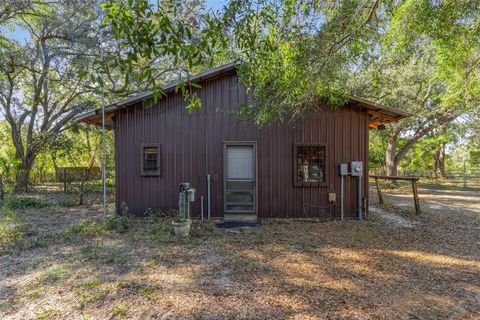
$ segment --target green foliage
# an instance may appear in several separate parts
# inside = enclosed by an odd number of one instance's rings
[[[161,219],[153,223],[149,223],[148,229],[152,239],[163,243],[164,242],[169,242],[173,241],[173,228],[171,224],[171,219]]]
[[[130,227],[131,223],[131,215],[126,204],[122,202],[121,207],[121,213],[119,214],[116,213],[110,217],[107,218],[105,222],[105,226],[107,230],[114,230],[119,233],[124,233],[128,231]]]
[[[155,286],[148,286],[142,290],[141,295],[142,296],[147,299],[152,301],[156,301],[160,298],[157,292],[157,287]]]
[[[183,97],[189,112],[202,108],[197,85],[189,82],[189,75],[225,61],[243,60],[239,70],[240,77],[250,96],[249,103],[238,112],[239,119],[263,125],[299,117],[310,111],[322,111],[321,104],[326,102],[334,107],[344,104],[348,95],[353,94],[408,111],[412,116],[374,136],[370,155],[372,168],[385,166],[386,140],[395,142],[395,158],[402,167],[421,166],[432,169],[431,157],[440,141],[432,137],[461,117],[463,125],[471,131],[465,136],[472,148],[479,148],[480,63],[479,0],[449,0],[445,1],[413,0],[398,1],[360,0],[325,1],[313,0],[261,0],[257,1],[229,0],[223,10],[217,13],[210,12],[200,0],[174,0],[160,1],[157,6],[148,0],[109,0],[103,2],[103,25],[97,26],[98,2],[94,0],[52,3],[33,2],[17,11],[10,11],[0,18],[1,25],[23,29],[32,39],[25,44],[0,35],[0,84],[3,94],[12,97],[1,101],[6,119],[0,123],[0,169],[8,180],[14,180],[18,173],[29,171],[21,165],[27,157],[35,161],[34,174],[53,172],[56,166],[87,165],[98,163],[100,142],[98,132],[73,125],[71,130],[63,131],[75,114],[92,106],[91,97],[85,88],[105,91],[109,100],[141,90],[152,90],[155,101],[163,96],[162,85],[175,79],[180,80],[176,89]],[[101,62],[97,50],[101,35],[106,58]],[[111,135],[106,146],[113,148]],[[39,81],[23,81],[35,78]],[[457,142],[449,141],[450,147]]]
[[[127,305],[125,304],[121,304],[116,306],[112,309],[112,318],[121,317],[123,317],[127,315],[129,309]]]
[[[41,312],[36,314],[35,319],[38,320],[49,319],[53,316],[57,314],[59,314],[58,310],[53,309],[51,308],[47,308],[47,309]]]
[[[51,204],[45,201],[41,200],[31,197],[21,197],[14,196],[10,197],[7,197],[3,202],[3,207],[12,210],[24,209],[33,208],[42,208],[50,206]]]
[[[220,35],[222,27],[211,13],[207,12],[201,2],[196,0],[181,1],[177,0],[170,0],[158,2],[158,7],[147,0],[109,0],[101,6],[105,9],[104,22],[102,27],[112,33],[118,49],[116,53],[106,55],[104,61],[97,61],[96,74],[91,75],[91,80],[99,86],[113,89],[117,86],[118,78],[123,77],[123,86],[119,90],[124,91],[129,88],[145,84],[153,90],[154,100],[159,99],[164,93],[161,87],[162,82],[173,74],[181,78],[176,90],[181,92],[187,102],[187,107],[190,112],[197,108],[201,108],[201,103],[194,90],[195,85],[188,83],[188,78],[191,73],[211,62],[216,47],[221,39]],[[103,78],[111,80],[108,84],[104,82]],[[116,78],[111,76],[117,74]]]
[[[384,170],[385,166],[385,154],[387,146],[387,138],[385,132],[376,130],[371,130],[369,134],[369,154],[368,152],[369,168],[371,170]]]
[[[11,135],[10,142],[14,149],[14,154],[8,160],[15,165],[15,191],[26,191],[32,167],[39,153],[46,150],[49,144],[56,139],[76,115],[94,106],[94,101],[85,89],[89,81],[83,77],[84,71],[89,69],[98,48],[97,26],[96,22],[98,5],[96,0],[86,0],[84,1],[26,1],[21,10],[13,10],[8,20],[0,18],[0,28],[8,27],[26,34],[24,41],[18,41],[11,36],[2,34],[0,38],[0,86],[2,94],[0,101],[1,114],[8,124]]]
[[[353,55],[349,50],[359,50],[367,45],[359,41],[360,33],[356,32],[356,27],[368,11],[355,1],[342,1],[337,5],[316,1],[272,1],[264,0],[253,3],[248,1],[230,1],[224,16],[224,23],[229,26],[229,33],[232,37],[233,54],[238,56],[244,62],[240,69],[241,78],[249,90],[251,98],[248,105],[242,112],[242,117],[255,120],[259,125],[268,124],[276,120],[286,120],[300,116],[308,111],[317,110],[324,101],[334,107],[344,104],[347,91],[345,86],[347,74],[345,67],[352,63]],[[347,37],[351,42],[343,41]]]
[[[90,222],[83,220],[81,220],[78,224],[74,224],[69,226],[66,231],[67,234],[74,234],[91,235],[96,234],[102,232],[105,228],[105,226],[97,223],[95,222]],[[114,229],[116,228],[111,228]]]
[[[23,234],[21,230],[22,224],[17,218],[16,214],[11,210],[7,210],[4,212],[0,212],[0,249],[6,248],[6,247],[14,245],[20,242],[23,238]]]
[[[103,282],[102,280],[98,278],[95,278],[90,280],[76,284],[74,288],[79,289],[83,291],[89,291],[95,289],[101,285],[103,284]]]
[[[67,267],[63,266],[59,266],[57,267],[56,267],[51,270],[44,273],[39,277],[39,281],[44,284],[53,284],[57,283],[63,279],[65,279],[70,273],[70,269]]]
[[[158,222],[163,218],[167,217],[168,215],[169,214],[160,209],[157,209],[147,208],[144,213],[147,218],[149,224],[154,224]]]

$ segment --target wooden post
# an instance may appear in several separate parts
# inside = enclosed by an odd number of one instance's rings
[[[67,193],[67,185],[66,174],[66,170],[67,169],[63,168],[63,178],[64,182],[63,180],[64,186],[64,193]]]
[[[79,205],[83,205],[84,199],[84,189],[85,177],[85,173],[81,175],[80,193],[79,201]]]
[[[379,181],[378,177],[375,177],[375,181],[378,195],[379,202],[380,204],[384,204],[383,194],[382,193],[379,185]]]
[[[412,180],[412,187],[414,198],[415,210],[417,215],[419,215],[421,213],[419,201],[418,192],[417,187],[416,180]]]

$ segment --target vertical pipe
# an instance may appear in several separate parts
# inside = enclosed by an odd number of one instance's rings
[[[361,176],[358,176],[357,179],[357,200],[358,212],[358,216],[359,220],[361,220],[363,219],[362,212],[362,195]]]
[[[207,215],[208,219],[211,219],[211,178],[210,174],[207,174]]]
[[[189,193],[186,191],[184,191],[185,200],[186,202],[187,220],[191,219],[190,218],[190,204]]]
[[[345,220],[344,219],[344,177],[342,174],[340,177],[340,209],[341,221]]]
[[[103,73],[99,73],[102,81],[101,90],[101,100],[102,122],[102,151],[101,155],[102,177],[103,204],[103,211],[104,221],[106,218],[107,211],[106,204],[107,200],[106,183],[106,149],[105,126],[105,98],[103,84],[104,84],[103,77]],[[99,30],[99,38],[100,42],[99,46],[100,52],[100,59],[103,63],[104,59],[103,44],[102,30]],[[100,7],[100,23],[103,23],[103,9],[101,6],[102,0],[99,1]]]
[[[202,195],[200,199],[201,201],[201,219],[203,222],[204,218],[204,198]]]

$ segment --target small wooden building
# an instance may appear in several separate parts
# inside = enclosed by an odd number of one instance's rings
[[[239,123],[234,116],[237,108],[248,100],[245,88],[239,83],[234,62],[193,76],[190,80],[202,86],[196,91],[203,104],[203,110],[195,110],[189,115],[181,95],[174,92],[175,83],[165,86],[167,96],[161,99],[152,107],[152,93],[143,93],[106,107],[107,126],[115,131],[116,189],[116,204],[126,203],[133,214],[143,216],[147,208],[175,209],[178,205],[179,182],[190,182],[196,190],[196,201],[192,204],[191,215],[198,218],[202,211],[206,217],[210,210],[211,217],[229,217],[234,219],[246,217],[275,218],[310,218],[331,219],[340,218],[340,181],[338,169],[339,164],[354,161],[363,161],[363,173],[368,173],[368,151],[369,129],[403,118],[406,114],[397,110],[354,97],[343,107],[335,109],[319,104],[319,112],[309,113],[294,121],[273,124],[265,128]],[[344,210],[346,219],[357,217],[356,178],[346,177],[344,191]],[[96,110],[80,116],[79,120],[96,125],[101,125],[101,110]],[[362,196],[364,209],[368,209],[368,179],[362,179]]]

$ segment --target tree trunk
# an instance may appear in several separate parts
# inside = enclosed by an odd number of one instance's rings
[[[399,135],[399,132],[394,131],[390,136],[387,147],[385,161],[386,159],[387,175],[390,176],[398,176],[398,166],[401,160],[405,157],[408,152],[418,141],[420,139],[430,132],[430,129],[424,129],[416,132],[401,149],[397,152],[397,143]]]
[[[435,177],[438,181],[439,173],[440,171],[440,176],[444,178],[446,177],[445,166],[445,144],[442,144],[436,151],[434,157],[434,169]]]
[[[27,153],[24,160],[23,158],[21,165],[21,166],[18,171],[16,177],[14,192],[25,192],[28,190],[29,180],[29,176],[33,166],[36,156],[37,155],[32,153],[28,152]]]
[[[441,150],[439,156],[439,168],[441,176],[444,178],[446,177],[445,164],[445,144],[442,144]]]
[[[436,151],[433,158],[434,162],[434,174],[436,182],[438,182],[438,177],[439,177],[438,173],[440,165],[439,166],[440,160],[440,149],[436,149],[438,150]]]
[[[386,167],[387,173],[386,171],[387,176],[397,176],[398,172],[398,161],[396,155],[396,148],[398,136],[394,133],[390,138],[388,142],[385,161],[386,161]]]

